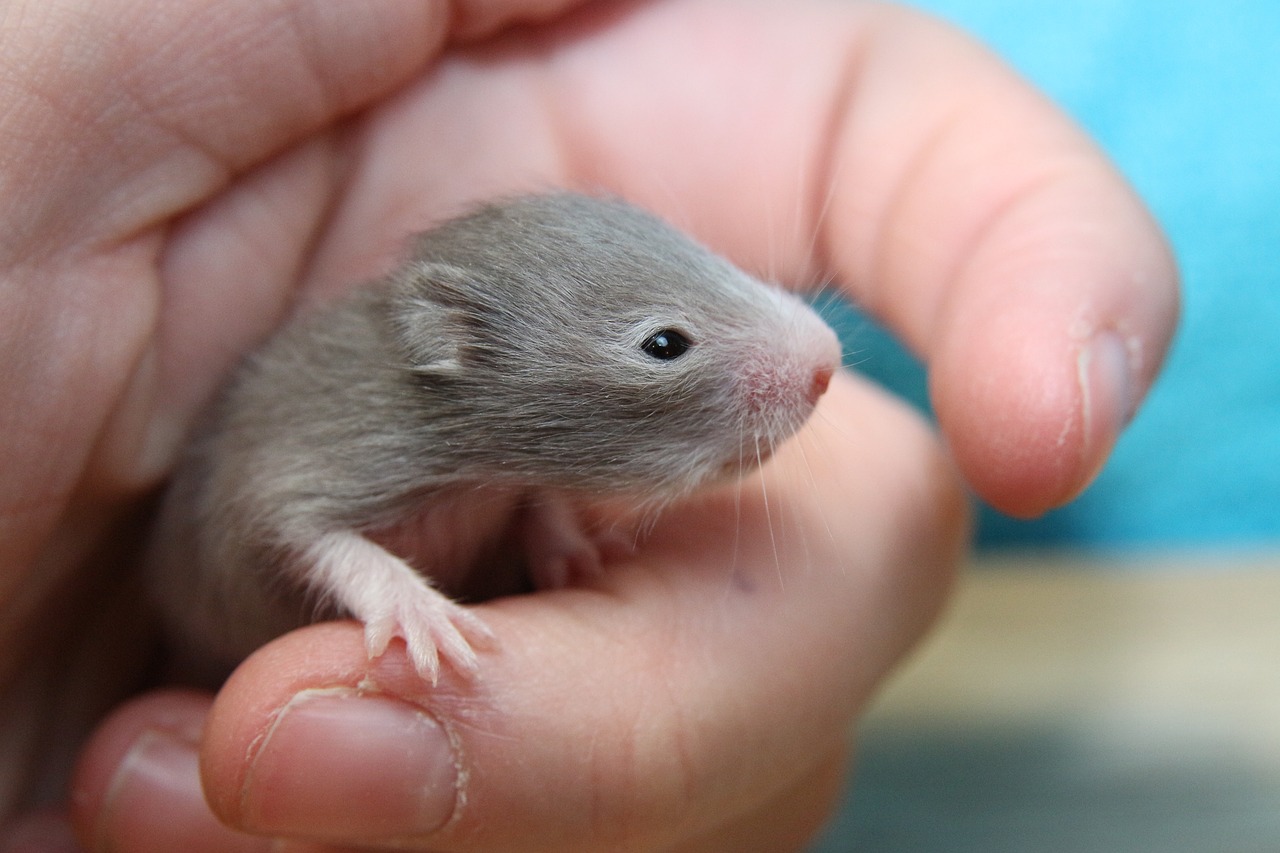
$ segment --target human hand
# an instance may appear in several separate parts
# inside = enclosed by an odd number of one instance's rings
[[[1095,151],[1059,116],[964,39],[911,13],[877,5],[749,6],[709,1],[595,6],[551,26],[474,43],[425,66],[445,42],[475,41],[509,18],[553,16],[563,4],[526,1],[487,21],[461,14],[449,23],[425,6],[196,6],[179,20],[167,9],[25,9],[2,54],[39,72],[9,81],[6,186],[5,288],[6,414],[3,580],[5,743],[50,742],[87,723],[94,701],[129,681],[146,646],[120,636],[136,605],[113,568],[130,553],[128,513],[169,468],[186,427],[237,356],[272,328],[297,293],[345,286],[380,270],[405,234],[475,197],[552,185],[613,191],[665,214],[746,267],[797,283],[833,276],[925,356],[945,442],[970,485],[1002,508],[1032,514],[1067,499],[1087,483],[1153,376],[1174,322],[1173,270],[1155,227]],[[246,830],[351,843],[412,835],[433,849],[724,849],[796,847],[819,823],[842,777],[846,727],[879,679],[929,624],[963,544],[964,518],[956,482],[932,435],[900,406],[850,378],[835,383],[812,425],[737,500],[718,492],[663,523],[644,552],[593,587],[491,602],[479,608],[502,640],[476,691],[449,682],[427,694],[393,655],[368,663],[356,625],[330,624],[287,635],[250,660],[217,696],[153,693],[122,709],[97,731],[82,760],[75,811],[85,841],[122,850],[258,849],[267,843],[217,826],[195,782],[199,749],[209,801],[222,818]],[[10,787],[37,784],[53,750],[41,746],[12,771]],[[411,787],[388,760],[407,748],[410,756]],[[408,802],[431,781],[434,801]],[[197,26],[216,7],[217,33]]]

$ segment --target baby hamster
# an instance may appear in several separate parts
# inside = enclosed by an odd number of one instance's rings
[[[169,624],[204,652],[233,663],[269,639],[311,620],[346,615],[362,621],[371,659],[399,637],[419,674],[435,682],[443,659],[462,675],[474,675],[492,636],[479,618],[443,593],[502,556],[501,543],[520,555],[536,587],[556,586],[600,568],[602,548],[618,528],[598,522],[597,509],[622,503],[647,510],[758,465],[806,420],[839,364],[840,348],[831,329],[800,299],[752,278],[651,215],[620,201],[560,193],[524,196],[491,204],[413,238],[409,260],[384,279],[293,320],[239,367],[210,411],[162,502],[149,561],[153,589]]]

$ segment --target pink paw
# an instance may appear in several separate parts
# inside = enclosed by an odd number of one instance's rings
[[[393,637],[403,639],[415,671],[434,685],[438,680],[442,660],[448,662],[462,677],[475,677],[479,663],[474,649],[496,646],[495,637],[481,619],[437,590],[405,562],[354,530],[336,530],[318,537],[309,548],[312,570],[311,580],[317,589],[365,625],[365,642],[370,659],[383,655]]]
[[[493,634],[480,618],[434,589],[424,588],[386,602],[371,612],[356,615],[364,622],[366,648],[371,659],[383,655],[393,637],[402,639],[415,670],[421,677],[435,685],[438,681],[442,660],[465,678],[473,678],[480,667],[475,648],[492,648],[496,641]]]

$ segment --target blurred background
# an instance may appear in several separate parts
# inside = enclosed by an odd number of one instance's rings
[[[858,771],[841,813],[815,851],[1280,851],[1280,257],[1280,4],[1271,0],[1077,0],[1062,5],[1025,0],[917,0],[913,3],[976,35],[1062,106],[1103,146],[1154,211],[1174,243],[1184,277],[1184,316],[1166,371],[1095,485],[1073,504],[1035,521],[1019,522],[983,508],[976,553],[948,616],[884,693],[860,728]],[[846,307],[827,306],[863,372],[925,406],[921,367],[872,324]]]

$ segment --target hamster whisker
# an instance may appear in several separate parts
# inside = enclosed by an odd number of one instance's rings
[[[840,440],[856,441],[858,437],[848,432],[848,425],[832,418],[819,407],[811,417],[811,425],[820,424],[830,429]],[[804,431],[811,434],[817,431],[813,429]],[[811,436],[817,441],[817,435]]]
[[[780,588],[785,590],[785,581],[777,539],[777,533],[774,528],[772,509],[769,498],[767,478],[761,472],[758,477],[760,485],[761,496],[765,513],[765,521],[769,534],[770,542],[774,558],[775,570]],[[758,446],[756,451],[757,461],[757,471],[760,472],[763,465],[763,459]]]
[[[739,562],[742,552],[742,503],[745,484],[745,478],[740,478],[733,489],[734,509],[734,534],[732,564],[732,570],[731,574],[736,576],[741,567]],[[745,455],[745,442],[746,428],[741,417],[738,428],[738,470],[743,471],[746,462]]]
[[[827,448],[823,447],[823,437],[810,430],[805,430],[796,436],[797,449],[804,466],[805,473],[808,484],[815,496],[819,493],[819,486],[817,476],[810,459],[809,452],[810,446],[815,446],[820,458],[830,458]],[[819,517],[829,544],[835,545],[836,539],[828,514],[828,505],[826,501],[816,500],[815,504],[819,512]]]
[[[819,253],[824,247],[822,236],[830,215],[836,189],[839,184],[838,177],[844,163],[838,160],[833,164],[829,160],[826,165],[830,168],[834,164],[834,169],[830,174],[820,174],[816,176],[817,183],[809,183],[811,214],[808,254],[810,265],[819,269],[830,269],[831,263],[827,257],[818,257]],[[821,186],[820,201],[816,193]]]

